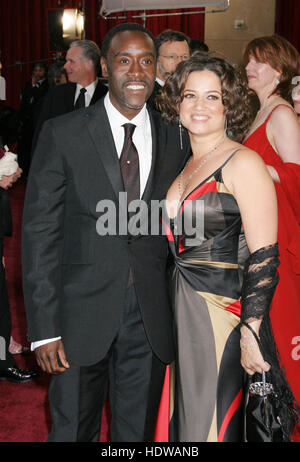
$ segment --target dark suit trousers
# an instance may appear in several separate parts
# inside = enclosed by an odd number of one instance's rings
[[[11,329],[11,321],[9,301],[8,296],[5,275],[5,271],[2,262],[2,249],[3,243],[0,237],[0,368],[1,370],[5,369],[9,367],[14,367],[16,364],[14,360],[12,355],[8,351],[10,341]]]
[[[159,361],[152,351],[146,336],[133,284],[127,290],[119,331],[105,358],[95,365],[82,367],[71,365],[67,371],[58,376],[53,376],[50,387],[49,395],[53,426],[47,442],[61,441],[98,442],[99,438],[102,409],[106,399],[108,384],[110,384],[110,402],[112,414],[112,418],[110,426],[111,440],[115,442],[132,442],[153,441],[153,437],[165,372],[165,365]]]

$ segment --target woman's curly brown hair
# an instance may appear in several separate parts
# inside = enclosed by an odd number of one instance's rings
[[[188,77],[192,72],[208,70],[214,73],[220,78],[221,84],[223,104],[225,108],[225,113],[227,124],[227,134],[230,139],[241,142],[248,130],[253,120],[253,111],[251,107],[249,92],[245,80],[240,72],[236,69],[227,61],[221,58],[213,57],[206,53],[199,52],[194,54],[191,58],[180,63],[172,75],[168,78],[159,95],[156,101],[164,119],[166,122],[175,123],[179,121],[179,110],[182,99],[185,86]]]

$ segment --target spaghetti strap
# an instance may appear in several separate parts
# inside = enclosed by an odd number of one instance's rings
[[[231,159],[241,148],[238,148],[234,150],[227,159],[219,168],[215,173],[219,175],[219,177],[224,184],[223,175],[223,169]]]
[[[234,150],[227,159],[219,168],[218,170],[221,169],[225,168],[224,167],[236,153],[236,152],[240,150],[242,148],[238,148]]]
[[[295,113],[294,109],[290,106],[286,104],[282,104],[284,103],[280,104],[274,107],[267,117],[262,125],[265,124],[267,124],[271,116],[276,109],[281,106],[284,106],[288,108],[294,112]]]

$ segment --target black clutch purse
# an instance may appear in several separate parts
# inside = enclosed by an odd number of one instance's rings
[[[246,442],[288,442],[290,441],[281,424],[279,415],[280,403],[278,399],[271,383],[266,382],[266,375],[263,370],[262,377],[262,381],[257,381],[250,383],[248,391],[248,401],[246,405],[246,417],[245,421],[246,425]]]
[[[247,442],[289,442],[290,440],[283,427],[280,421],[280,409],[281,405],[277,395],[272,384],[266,381],[266,374],[263,370],[261,376],[261,381],[254,381],[249,384],[246,404],[245,427],[245,438]],[[243,323],[251,330],[261,350],[261,346],[259,338],[249,324]],[[261,374],[255,374],[254,377],[257,378]]]

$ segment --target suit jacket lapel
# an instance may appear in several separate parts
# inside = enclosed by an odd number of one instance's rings
[[[110,180],[117,199],[119,199],[119,192],[124,190],[124,188],[120,165],[107,115],[104,106],[104,101],[102,98],[98,103],[89,107],[89,111],[85,114],[88,118],[88,128],[105,171]]]
[[[164,158],[163,154],[165,150],[166,134],[165,130],[163,130],[163,127],[160,114],[151,110],[149,106],[147,107],[150,119],[152,134],[152,162],[150,172],[148,179],[142,198],[143,200],[148,201],[150,200],[159,173],[162,169],[162,165]]]
[[[108,90],[100,80],[99,79],[95,89],[93,96],[91,100],[90,105],[92,105],[107,93]]]

